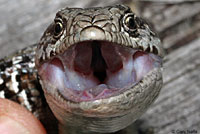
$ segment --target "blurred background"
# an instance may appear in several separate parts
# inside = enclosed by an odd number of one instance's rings
[[[166,55],[164,61],[164,71],[163,75],[164,79],[164,86],[157,100],[146,113],[135,123],[139,126],[140,134],[148,133],[149,134],[168,134],[172,133],[179,134],[200,134],[200,0],[140,0],[136,1],[132,0],[36,0],[32,1],[28,0],[0,0],[0,58],[1,58],[29,45],[37,43],[46,28],[52,21],[56,13],[60,8],[69,7],[89,7],[111,5],[123,3],[130,6],[135,11],[137,15],[141,16],[149,22],[157,32],[161,39],[164,47],[166,51]]]

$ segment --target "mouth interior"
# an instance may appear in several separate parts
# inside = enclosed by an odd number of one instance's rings
[[[75,44],[70,47],[63,53],[42,64],[39,68],[38,71],[42,81],[45,81],[46,85],[42,85],[46,88],[50,87],[58,90],[58,91],[65,99],[77,102],[94,100],[98,99],[105,98],[116,95],[127,89],[140,81],[146,74],[152,70],[161,66],[161,59],[157,56],[151,53],[144,52],[140,50],[127,47],[114,43],[107,42],[103,41],[86,41]],[[49,90],[55,90],[53,89],[46,89]]]

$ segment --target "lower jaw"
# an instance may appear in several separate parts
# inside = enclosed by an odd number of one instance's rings
[[[121,89],[111,88],[108,87],[108,85],[102,84],[99,85],[95,87],[94,86],[95,90],[101,90],[101,92],[96,94],[96,96],[92,95],[89,90],[93,90],[93,88],[91,88],[91,89],[79,92],[77,91],[71,91],[69,92],[70,89],[63,90],[66,91],[61,93],[59,91],[60,96],[62,96],[62,93],[66,94],[67,92],[69,97],[68,98],[64,97],[63,95],[63,98],[67,98],[66,99],[74,102],[84,102],[93,101],[101,99],[105,99],[110,97],[119,95],[129,89],[135,85],[135,82],[134,84],[127,86]],[[98,88],[102,88],[102,90],[100,89]]]
[[[73,129],[88,133],[93,132],[97,132],[101,133],[108,132],[115,132],[124,128],[128,126],[142,115],[149,107],[154,101],[157,97],[162,86],[162,78],[161,69],[157,68],[148,73],[143,79],[143,80],[131,88],[116,96],[113,96],[108,98],[91,101],[83,102],[74,102],[67,100],[63,98],[57,94],[53,93],[53,94],[47,90],[45,90],[45,96],[49,105],[60,124],[62,129],[66,128],[66,131],[69,131],[68,128],[72,128]]]
[[[139,82],[131,87],[128,88],[120,93],[116,95],[113,95],[109,97],[95,100],[78,102],[73,101],[66,99],[60,95],[57,91],[53,90],[48,90],[49,87],[43,86],[46,85],[45,82],[41,82],[43,88],[45,93],[46,98],[50,98],[48,102],[52,102],[56,104],[56,106],[61,107],[57,109],[63,109],[69,112],[73,111],[74,114],[85,115],[85,116],[96,117],[96,115],[105,117],[105,115],[109,116],[116,116],[120,115],[117,113],[128,113],[130,109],[135,108],[137,107],[133,105],[137,105],[140,103],[148,103],[152,102],[146,100],[154,100],[155,98],[158,94],[161,88],[163,83],[162,81],[162,77],[161,68],[155,68],[150,72]],[[125,107],[121,109],[117,108],[120,107]]]

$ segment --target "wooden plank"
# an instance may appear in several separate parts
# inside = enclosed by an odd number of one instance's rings
[[[170,4],[180,3],[187,2],[197,2],[200,0],[141,0],[139,1],[146,2],[153,2],[164,3],[167,4],[165,3]]]
[[[170,60],[164,64],[166,68],[164,72],[164,86],[161,92],[159,97],[150,110],[149,109],[142,119],[144,119],[149,126],[153,127],[155,132],[160,134],[164,134],[169,133],[173,130],[179,129],[180,130],[190,130],[195,129],[200,131],[200,127],[192,126],[196,125],[200,126],[200,97],[200,82],[199,84],[200,76],[200,58],[199,60],[200,54],[200,39],[197,40],[190,44],[178,50],[167,56]],[[180,52],[184,52],[182,54],[178,55]]]
[[[141,3],[146,5],[147,10],[145,9],[141,10],[141,14],[150,20],[153,19],[151,22],[159,32],[161,35],[164,47],[168,50],[168,54],[165,58],[164,69],[163,78],[164,76],[164,86],[161,92],[159,97],[156,101],[143,117],[137,122],[142,122],[140,127],[143,129],[151,128],[156,134],[185,133],[189,131],[193,134],[197,134],[200,133],[200,82],[200,37],[200,7],[199,3],[184,3],[180,6],[177,4],[171,4],[171,5],[160,3]],[[165,17],[159,21],[154,19],[157,16],[161,16],[165,15],[167,10],[168,14]],[[187,7],[186,11],[192,11],[189,13],[185,13],[184,9]]]
[[[176,4],[165,4],[156,2],[156,3],[145,2],[141,2],[141,7],[144,7],[145,4],[145,8],[141,8],[141,15],[145,18],[151,23],[155,25],[154,26],[156,30],[163,41],[164,49],[165,47],[168,53],[188,43],[198,37],[195,36],[198,36],[200,32],[200,2],[196,2]]]

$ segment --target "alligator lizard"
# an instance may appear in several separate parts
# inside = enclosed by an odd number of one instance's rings
[[[58,11],[54,20],[46,30],[38,43],[32,46],[19,51],[12,55],[0,60],[0,97],[10,99],[19,103],[25,107],[35,115],[44,125],[49,133],[69,134],[94,133],[109,133],[118,131],[125,128],[132,123],[142,115],[157,97],[162,86],[162,67],[163,49],[159,39],[144,20],[134,14],[129,7],[122,5],[115,6],[88,8],[84,9],[80,8],[65,8]]]

